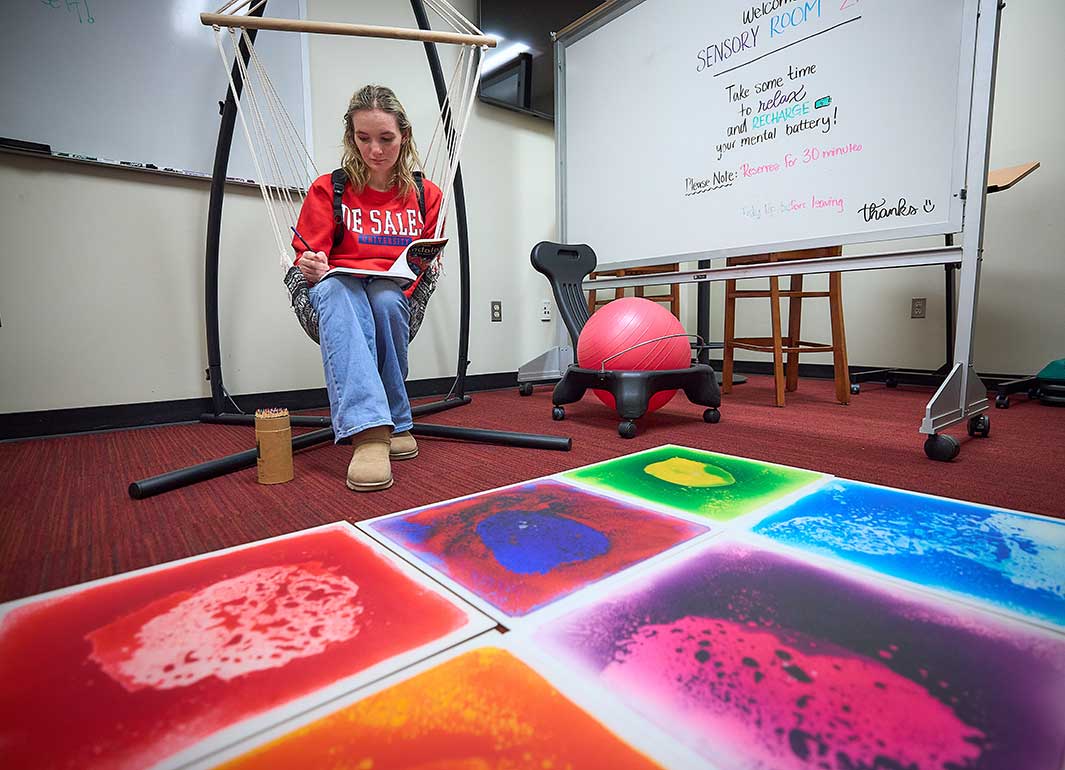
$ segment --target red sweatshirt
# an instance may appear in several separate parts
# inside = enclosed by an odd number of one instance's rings
[[[342,197],[342,209],[347,232],[341,242],[334,248],[333,196],[331,174],[325,174],[316,179],[308,190],[296,228],[313,250],[325,252],[330,266],[380,270],[388,269],[412,240],[433,237],[442,198],[441,189],[428,179],[423,179],[426,216],[423,223],[419,210],[417,189],[413,186],[406,198],[400,199],[396,188],[383,192],[374,190],[368,186],[358,195],[348,183]],[[307,248],[294,236],[292,244],[297,254],[296,263]]]

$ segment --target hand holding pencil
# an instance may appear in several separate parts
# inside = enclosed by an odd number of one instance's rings
[[[321,280],[330,267],[325,252],[313,250],[295,227],[291,227],[296,236],[307,249],[299,256],[298,267],[309,285],[312,286]]]

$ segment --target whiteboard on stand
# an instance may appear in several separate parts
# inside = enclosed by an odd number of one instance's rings
[[[560,35],[556,47],[559,69],[558,141],[560,212],[565,242],[591,244],[604,265],[646,264],[957,232],[961,230],[977,10],[975,0],[645,0],[614,5]]]

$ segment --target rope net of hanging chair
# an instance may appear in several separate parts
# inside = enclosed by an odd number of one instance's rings
[[[296,264],[290,238],[309,186],[320,174],[301,134],[296,127],[248,33],[251,28],[385,38],[454,44],[459,52],[424,160],[421,172],[440,186],[443,194],[435,231],[422,237],[442,237],[465,132],[472,109],[485,49],[496,44],[444,0],[425,0],[425,4],[451,29],[447,31],[395,28],[249,16],[261,7],[266,0],[231,0],[213,14],[201,14],[202,23],[214,27],[217,49],[232,92],[236,98],[238,122],[248,146],[277,249],[283,280],[295,315],[307,335],[318,343],[318,316],[310,301],[308,283]],[[410,340],[419,330],[430,298],[442,275],[442,259],[438,256],[425,267],[410,297]],[[235,62],[242,89],[232,72]],[[242,47],[248,52],[247,62],[241,54]]]

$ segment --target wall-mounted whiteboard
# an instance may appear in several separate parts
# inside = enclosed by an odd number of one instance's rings
[[[977,16],[975,0],[640,0],[616,4],[560,36],[556,48],[559,66],[558,138],[560,213],[565,241],[591,244],[604,264],[667,257],[669,262],[714,256],[958,232],[962,225],[964,181]]]
[[[3,5],[5,39],[0,54],[0,137],[49,145],[52,152],[211,176],[220,120],[219,102],[225,98],[228,78],[215,44],[214,30],[199,23],[199,13],[218,9],[222,0],[7,0]],[[306,61],[300,34],[268,31],[259,33],[255,45],[295,125],[307,140]],[[230,177],[256,179],[254,166],[238,121],[228,171]],[[302,0],[267,0],[266,15],[300,19]]]

